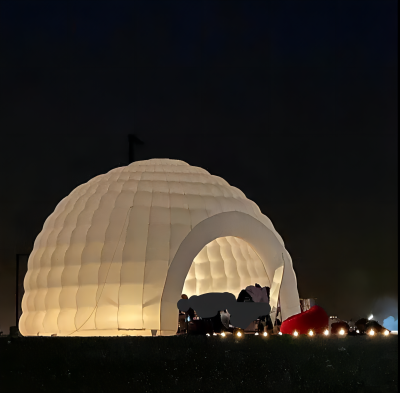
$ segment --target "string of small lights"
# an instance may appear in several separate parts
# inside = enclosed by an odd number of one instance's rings
[[[378,334],[374,329],[371,329],[366,333],[370,336],[374,336]],[[317,335],[313,330],[309,330],[307,334],[310,338]],[[240,337],[244,336],[245,335],[241,331],[237,331],[239,332],[234,333],[235,336]],[[346,333],[344,329],[342,329],[337,333],[342,336],[346,335]],[[390,333],[389,330],[385,330],[381,333],[385,336],[389,336]],[[330,334],[329,330],[327,328],[323,333],[324,336],[329,336]],[[291,334],[295,337],[299,337],[299,332],[295,331]],[[268,332],[263,332],[261,336],[266,337],[268,336]],[[226,334],[227,333],[223,332],[219,334],[222,337],[226,337]],[[259,331],[254,333],[255,337],[260,335]],[[218,336],[218,334],[214,332],[212,335],[214,336]],[[210,337],[211,335],[210,333],[206,333],[206,336]],[[361,333],[358,329],[355,333],[359,334]],[[283,335],[283,333],[278,331],[278,335]]]
[[[367,331],[362,333],[359,329],[355,330],[356,335],[361,335],[364,333],[372,337],[377,335],[380,333],[385,336],[389,336],[391,332],[387,329],[376,331],[372,328]],[[337,334],[340,336],[344,336],[350,333],[342,328],[336,333],[335,332],[331,333],[329,329],[327,328],[323,331],[322,335],[326,337],[332,334]],[[246,334],[241,330],[233,331],[233,335],[240,338]],[[319,335],[319,333],[311,329],[305,334],[310,337],[315,337],[313,336]],[[269,336],[267,332],[254,332],[254,335],[257,336],[261,335],[265,337]],[[291,334],[287,334],[292,336],[297,337],[301,334],[296,330]],[[222,337],[226,337],[226,333],[224,331],[218,335]],[[279,331],[276,335],[283,335],[283,333]],[[371,314],[368,320],[371,321],[373,317]],[[211,335],[210,333],[206,333],[206,336],[210,337]],[[214,332],[212,335],[217,336],[218,334]],[[333,316],[329,317],[336,319],[336,316],[332,317]],[[354,330],[350,330],[354,334]]]

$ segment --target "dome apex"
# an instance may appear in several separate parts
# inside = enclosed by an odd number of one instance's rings
[[[189,164],[183,161],[179,160],[170,159],[162,158],[156,158],[152,159],[139,161],[136,161],[128,165],[129,167],[134,166],[148,166],[152,165],[161,166],[189,166]]]

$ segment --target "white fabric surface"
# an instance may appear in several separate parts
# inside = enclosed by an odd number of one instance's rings
[[[280,291],[282,310],[286,317],[300,312],[296,279],[291,260],[280,237],[269,220],[252,201],[248,200],[242,192],[219,177],[210,175],[207,171],[177,160],[154,159],[132,163],[128,166],[114,169],[79,186],[60,202],[46,221],[34,244],[28,263],[28,270],[24,282],[25,292],[22,302],[23,313],[19,325],[22,335],[94,336],[105,335],[151,335],[151,330],[158,330],[160,334],[175,334],[178,320],[177,303],[184,287],[188,295],[205,293],[212,289],[219,292],[236,290],[257,280],[262,285],[274,286],[270,281],[281,264],[285,254],[285,273],[275,285],[277,295]]]

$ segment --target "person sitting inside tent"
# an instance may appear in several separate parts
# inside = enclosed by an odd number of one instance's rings
[[[256,282],[255,286],[248,286],[246,287],[246,291],[251,297],[253,302],[260,302],[269,303],[269,288],[267,287],[263,287],[263,288],[258,284]]]
[[[178,329],[177,333],[181,333],[185,331],[188,332],[188,322],[194,319],[194,310],[190,307],[186,312],[179,310],[179,320]],[[188,299],[188,297],[186,294],[182,294],[180,299]]]
[[[262,287],[257,283],[253,286],[247,286],[246,289],[242,290],[239,294],[237,301],[240,302],[258,302],[269,303],[269,299],[270,289],[269,287]],[[272,322],[269,314],[267,315],[259,316],[260,322],[258,325],[258,331],[264,331],[264,327],[266,326],[268,330],[273,329]]]
[[[245,290],[247,289],[243,289],[239,294],[238,299],[237,297],[237,302],[253,302],[251,295]]]

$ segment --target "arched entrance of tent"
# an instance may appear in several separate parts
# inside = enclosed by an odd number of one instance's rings
[[[184,283],[183,291],[182,292],[188,296],[199,295],[212,292],[230,292],[237,298],[242,290],[250,285],[257,283],[262,287],[266,286],[271,288],[271,280],[267,273],[263,263],[258,255],[250,245],[249,243],[240,238],[232,236],[218,238],[207,244],[194,259]]]
[[[272,283],[271,288],[271,302],[272,318],[276,310],[279,293],[283,319],[298,312],[299,302],[296,280],[289,255],[272,231],[259,221],[246,213],[234,211],[217,214],[204,220],[194,227],[182,242],[179,248],[170,264],[167,275],[161,300],[160,317],[160,335],[172,335],[176,332],[178,316],[177,304],[187,275],[194,259],[204,246],[218,238],[232,236],[242,239],[250,245],[259,256]],[[285,275],[283,274],[286,265]]]

